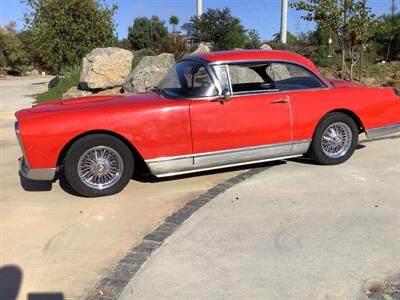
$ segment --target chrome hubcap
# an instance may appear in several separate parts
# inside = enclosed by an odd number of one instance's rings
[[[352,143],[352,132],[350,128],[347,124],[341,122],[337,122],[332,124],[327,128],[323,134],[321,142],[322,149],[325,155],[331,158],[338,158],[345,155],[350,148]]]
[[[114,185],[121,178],[124,168],[122,159],[118,152],[111,148],[104,146],[96,146],[86,151],[80,158],[78,164],[78,173],[82,182],[89,187],[100,190],[108,188]]]

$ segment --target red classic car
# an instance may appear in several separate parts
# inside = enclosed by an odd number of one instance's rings
[[[180,60],[153,91],[137,95],[91,97],[50,102],[18,111],[15,128],[23,153],[19,168],[23,176],[35,180],[53,180],[57,171],[64,171],[66,179],[74,190],[84,196],[101,196],[113,194],[122,190],[132,177],[135,170],[144,167],[157,177],[169,176],[265,161],[291,158],[308,154],[320,164],[331,165],[344,162],[353,154],[358,142],[358,135],[363,132],[371,138],[400,131],[400,100],[399,91],[393,88],[371,88],[336,80],[329,80],[322,75],[311,61],[297,54],[279,51],[262,51],[251,50],[216,52],[187,56]]]

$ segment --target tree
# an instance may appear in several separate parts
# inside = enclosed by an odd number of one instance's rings
[[[378,54],[384,59],[388,61],[395,59],[400,58],[400,13],[392,15],[385,15],[379,18],[379,22],[378,29],[376,33],[375,38]]]
[[[117,42],[118,47],[123,48],[121,49],[131,50],[132,48],[130,41],[126,38],[123,39],[118,41],[118,44]]]
[[[4,50],[4,54],[7,64],[12,68],[20,72],[24,72],[30,62],[29,58],[26,52],[24,51],[21,40],[18,37],[14,36],[15,37],[10,37],[6,39]]]
[[[154,54],[166,53],[170,53],[173,54],[176,60],[180,59],[183,56],[188,53],[189,50],[186,44],[181,38],[178,34],[178,36],[174,35],[175,36],[168,36],[159,40],[157,44],[157,48],[155,49],[154,50]]]
[[[177,32],[176,31],[176,27],[179,23],[179,18],[175,16],[171,16],[169,20],[169,22],[173,27],[173,33]]]
[[[32,31],[33,43],[39,54],[39,61],[44,67],[57,72],[64,67],[80,64],[82,58],[93,48],[111,46],[116,43],[116,38],[114,34],[115,28],[113,19],[117,6],[108,7],[103,0],[23,0],[31,10],[25,14],[25,18],[28,29]]]
[[[299,40],[298,39],[295,35],[288,31],[287,34],[287,43],[295,43]],[[280,36],[281,36],[280,32],[276,33],[272,36],[274,37],[273,40],[274,43],[280,43],[281,41]]]
[[[2,60],[2,67],[8,66],[15,70],[20,72],[24,72],[31,60],[23,44],[20,34],[17,30],[17,25],[16,21],[11,20],[8,24],[3,27],[0,27],[0,49]]]
[[[342,55],[342,79],[346,71],[352,81],[353,77],[353,69],[360,56],[356,54],[356,48],[359,48],[372,39],[375,33],[376,27],[376,21],[370,9],[365,5],[365,1],[357,0],[302,0],[289,5],[298,10],[302,10],[308,12],[302,18],[309,21],[315,21],[319,27],[333,32],[337,35]],[[350,69],[347,65],[348,60],[350,64]]]
[[[165,22],[160,20],[158,16],[152,16],[151,20],[145,17],[140,17],[135,19],[132,26],[128,28],[128,39],[130,42],[133,50],[139,50],[147,48],[155,48],[159,39],[168,37],[168,31],[165,25]]]
[[[200,17],[196,16],[191,17],[190,21],[184,24],[182,27],[186,32],[187,37],[194,43],[211,43],[214,50],[224,50],[236,48],[244,48],[246,41],[246,31],[238,18],[232,16],[229,8],[224,8],[223,10],[215,9],[208,9],[206,13],[203,13]]]
[[[17,22],[14,20],[10,20],[8,24],[4,26],[4,30],[10,35],[15,35],[17,32]]]
[[[250,49],[259,49],[261,45],[261,41],[259,33],[254,29],[248,30],[246,44],[245,48]]]

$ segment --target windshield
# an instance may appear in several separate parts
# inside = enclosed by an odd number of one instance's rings
[[[188,98],[211,97],[217,95],[217,91],[208,72],[202,64],[192,61],[181,61],[176,64],[165,76],[158,85],[157,90],[164,95],[168,97],[179,98]]]

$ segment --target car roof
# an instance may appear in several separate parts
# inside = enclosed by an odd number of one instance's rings
[[[315,72],[319,73],[317,69],[313,63],[308,59],[303,56],[291,52],[274,50],[231,50],[227,51],[220,51],[204,53],[199,53],[183,58],[197,57],[210,62],[219,62],[230,61],[230,62],[251,60],[275,60],[288,61],[303,65],[303,66],[307,67]]]

